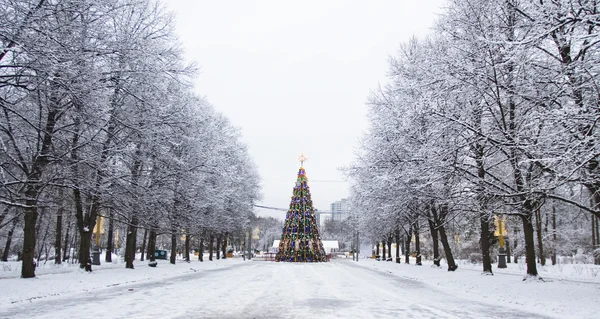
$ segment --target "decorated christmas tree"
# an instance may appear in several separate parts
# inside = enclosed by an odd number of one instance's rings
[[[296,181],[284,224],[278,250],[276,257],[276,261],[295,262],[322,262],[327,261],[326,255],[321,240],[315,215],[305,170],[302,166],[306,158],[302,154],[299,159],[301,164]]]

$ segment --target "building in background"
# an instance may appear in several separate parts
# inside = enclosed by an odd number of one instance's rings
[[[330,220],[331,220],[332,216],[331,212],[323,212],[316,209],[315,210],[315,215],[320,229],[322,229],[325,223],[325,221]]]
[[[349,217],[350,209],[350,205],[349,201],[345,198],[335,202],[330,205],[331,211],[331,219],[335,221],[341,221],[345,220]]]
[[[345,198],[334,202],[330,204],[330,211],[322,211],[315,209],[315,214],[317,221],[318,225],[322,228],[327,220],[339,221],[343,221],[349,218],[350,212],[350,205],[349,201]]]

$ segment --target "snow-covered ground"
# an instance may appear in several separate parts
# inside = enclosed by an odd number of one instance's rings
[[[171,264],[161,260],[156,268],[147,267],[146,262],[137,262],[135,270],[125,269],[123,262],[94,266],[93,273],[87,273],[74,265],[56,266],[50,263],[38,267],[35,279],[19,279],[19,264],[15,262],[1,263],[0,276],[0,318],[96,317],[103,318],[388,318],[597,318],[600,311],[600,267],[592,265],[573,265],[547,266],[539,270],[546,282],[522,281],[524,264],[510,264],[507,270],[494,269],[495,276],[480,275],[481,265],[461,264],[456,272],[448,272],[443,268],[433,268],[429,262],[419,266],[363,259],[358,262],[347,259],[321,264],[297,264],[250,261],[233,259]]]
[[[370,260],[360,260],[357,264],[374,269],[387,272],[393,275],[425,283],[437,290],[471,300],[495,304],[499,307],[505,307],[524,310],[551,317],[566,318],[600,318],[600,266],[585,264],[568,264],[542,267],[538,264],[538,272],[545,281],[522,281],[526,272],[524,264],[507,264],[508,268],[504,269],[493,268],[494,276],[482,275],[482,265],[465,262],[459,263],[459,268],[454,272],[449,272],[443,263],[441,268],[433,267],[431,261],[425,261],[422,266],[416,266],[413,259],[410,265]]]

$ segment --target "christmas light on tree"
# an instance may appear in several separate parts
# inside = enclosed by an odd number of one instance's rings
[[[307,177],[303,165],[307,158],[302,154],[299,158],[301,166],[298,172],[296,181],[290,203],[283,229],[278,251],[276,255],[276,261],[293,262],[323,262],[327,261],[326,254],[319,233],[317,222],[315,216]]]

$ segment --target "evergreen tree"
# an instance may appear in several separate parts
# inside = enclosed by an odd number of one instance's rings
[[[276,257],[276,261],[299,262],[322,262],[327,261],[325,251],[323,247],[316,220],[308,182],[304,168],[301,166],[298,172],[297,180],[293,190],[293,195],[286,216],[278,251]]]

